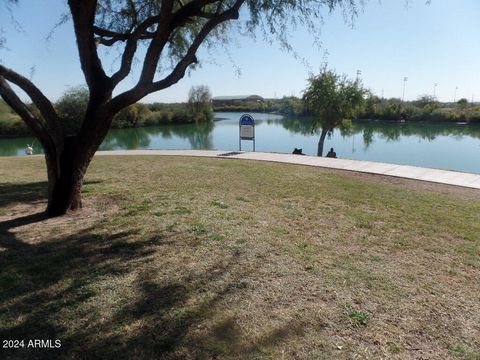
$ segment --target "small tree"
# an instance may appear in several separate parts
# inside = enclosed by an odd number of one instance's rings
[[[83,87],[74,87],[65,92],[55,105],[57,112],[62,120],[64,131],[70,135],[75,135],[79,131],[88,105],[89,93],[87,88]]]
[[[144,125],[144,122],[150,113],[147,105],[140,103],[135,103],[121,110],[115,117],[113,121],[113,127],[118,128],[135,128]]]
[[[202,85],[197,86],[192,86],[189,92],[188,101],[189,109],[196,121],[203,120],[210,120],[213,116],[211,101],[212,96],[208,86]]]
[[[435,110],[439,107],[439,104],[435,97],[428,95],[423,95],[418,98],[418,100],[413,104],[415,105],[422,109],[424,112],[429,113],[433,112]]]
[[[467,106],[468,102],[469,101],[465,98],[462,98],[457,101],[457,105],[462,108],[465,108]]]
[[[319,75],[311,76],[308,80],[309,84],[304,93],[303,99],[307,107],[313,114],[312,130],[321,129],[321,133],[318,145],[317,156],[322,156],[325,138],[327,134],[332,132],[334,128],[338,127],[343,128],[350,126],[352,118],[360,108],[363,103],[366,92],[363,88],[358,80],[353,81],[348,79],[345,75],[340,76],[333,71],[324,67]]]

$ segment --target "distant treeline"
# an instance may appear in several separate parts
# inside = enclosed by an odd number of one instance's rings
[[[403,102],[399,99],[395,98],[387,99],[374,96],[370,96],[365,101],[362,107],[355,118],[358,120],[368,120],[401,121],[417,122],[421,121],[452,122],[480,123],[480,106],[469,103],[466,99],[461,99],[455,103],[440,103],[433,98],[428,96],[424,96],[415,101],[407,101]],[[294,117],[307,117],[312,115],[305,106],[302,99],[294,97],[285,97],[281,99],[269,100],[262,102],[240,103],[224,106],[214,106],[214,111],[251,112],[272,112]]]
[[[281,99],[271,99],[260,102],[256,102],[234,103],[230,105],[221,105],[219,106],[213,105],[213,110],[217,112],[257,112],[276,113],[296,117],[310,116],[301,99],[294,97],[285,97]]]
[[[399,99],[394,98],[390,99],[383,99],[375,96],[371,96],[366,100],[362,109],[357,116],[357,119],[368,119],[392,121],[419,122],[419,121],[480,123],[480,106],[470,103],[465,99],[461,99],[455,103],[440,103],[430,96],[423,96],[415,101],[409,101],[403,102]]]
[[[172,124],[202,123],[213,121],[213,111],[210,104],[207,106],[193,106],[189,103],[174,103],[170,104],[158,103],[146,104],[140,103],[136,103],[121,111],[114,119],[112,124],[112,128],[130,128]],[[0,137],[7,137],[32,135],[29,129],[21,119],[4,101],[0,99]],[[69,133],[75,133],[78,129],[81,123],[82,115],[78,113],[84,99],[79,99],[77,94],[66,101],[60,100],[56,105],[57,110],[64,122],[64,128]]]
[[[285,97],[281,99],[273,99],[262,102],[239,103],[212,107],[211,103],[153,103],[149,104],[139,103],[130,106],[119,113],[113,121],[112,128],[125,128],[146,127],[150,126],[209,122],[213,120],[213,111],[240,112],[261,112],[276,113],[295,118],[311,116],[301,99],[296,97]],[[455,122],[480,123],[480,106],[469,102],[464,98],[455,103],[441,103],[428,96],[424,96],[415,101],[403,101],[395,98],[387,99],[371,96],[365,100],[361,109],[356,116],[356,120],[373,120],[415,122],[427,121],[436,122]],[[88,94],[77,89],[66,93],[55,105],[65,123],[65,127],[68,132],[74,132],[78,129],[81,117],[79,113],[86,102]],[[21,119],[0,98],[0,136],[16,136],[31,135],[29,130]]]

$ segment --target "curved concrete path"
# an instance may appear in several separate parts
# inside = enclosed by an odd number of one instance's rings
[[[399,177],[404,178],[472,188],[480,189],[480,174],[476,174],[436,169],[418,167],[414,166],[390,164],[356,160],[338,159],[334,159],[323,157],[306,156],[298,155],[274,153],[203,150],[121,150],[117,151],[98,151],[95,155],[148,155],[191,156],[217,158],[224,158],[243,159],[287,163],[353,171]]]

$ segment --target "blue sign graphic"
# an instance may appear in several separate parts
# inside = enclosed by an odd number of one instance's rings
[[[241,152],[241,144],[242,140],[252,140],[253,142],[253,151],[255,151],[255,124],[254,120],[252,116],[248,114],[245,114],[240,117],[239,124],[239,148]]]
[[[252,116],[248,114],[245,114],[241,116],[240,121],[240,126],[253,126],[254,124],[254,120]]]

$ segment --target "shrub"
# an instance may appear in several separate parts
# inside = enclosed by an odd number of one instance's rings
[[[82,87],[75,87],[66,91],[55,106],[61,119],[63,120],[65,131],[69,134],[76,134],[79,130],[83,121],[88,102],[89,96],[88,88]]]

